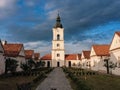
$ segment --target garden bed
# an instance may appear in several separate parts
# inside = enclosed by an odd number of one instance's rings
[[[47,74],[52,71],[53,68],[44,68],[42,69],[41,67],[40,69],[34,70],[33,70],[30,72],[17,72],[13,74],[3,75],[0,77],[0,90],[17,90],[17,88],[22,88],[23,87],[24,88],[25,87],[26,89],[28,84],[30,89],[31,87],[32,90],[36,89],[34,88],[38,86],[35,85],[38,85],[41,81],[42,80],[45,78],[46,78],[46,74]]]
[[[120,90],[120,76],[109,75],[98,73],[93,71],[80,69],[74,68],[63,68],[63,70],[66,74],[71,83],[71,87],[72,86],[74,90]]]

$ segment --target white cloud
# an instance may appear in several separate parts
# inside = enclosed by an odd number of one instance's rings
[[[15,2],[15,0],[0,0],[0,8],[4,9],[8,8],[13,7],[13,6]]]
[[[35,42],[30,42],[24,43],[25,50],[26,49],[32,49],[36,52],[39,52],[41,55],[42,57],[44,54],[51,53],[51,44],[49,42],[41,41],[37,41]]]
[[[16,0],[0,0],[0,19],[10,15],[15,9],[15,4]]]
[[[68,53],[79,53],[83,50],[90,50],[90,48],[93,43],[94,42],[90,39],[88,39],[83,41],[79,41],[75,42],[77,41],[65,42],[65,51],[66,55]],[[32,49],[36,51],[34,52],[39,52],[41,55],[42,56],[46,54],[51,53],[52,45],[50,42],[40,41],[36,41],[38,42],[30,42],[24,43],[25,49]]]
[[[44,8],[45,10],[49,10],[53,8],[54,6],[54,4],[50,2],[48,3],[46,3]]]
[[[50,20],[54,20],[55,19],[57,15],[59,10],[57,9],[53,10],[52,10],[47,13],[49,21]]]
[[[75,41],[71,42],[67,42],[65,45],[65,49],[66,53],[81,53],[82,50],[90,50],[92,44],[94,44],[92,40],[91,39],[87,39],[82,41],[77,41],[73,42]]]

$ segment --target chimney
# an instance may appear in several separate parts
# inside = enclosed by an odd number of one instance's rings
[[[6,45],[7,43],[6,39],[5,41],[2,41],[2,45]]]

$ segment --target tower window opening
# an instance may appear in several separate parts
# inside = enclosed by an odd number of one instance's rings
[[[57,54],[57,57],[60,57],[60,54]]]
[[[61,44],[57,44],[57,47],[61,46],[59,45]]]
[[[60,40],[60,35],[58,33],[57,38],[57,40]]]

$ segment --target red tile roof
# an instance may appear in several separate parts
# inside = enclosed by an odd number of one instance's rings
[[[78,60],[82,59],[81,58],[81,54],[66,54],[65,56],[65,60],[77,60],[77,56],[78,56]],[[40,59],[42,60],[52,60],[51,54],[47,54]]]
[[[82,51],[83,53],[84,58],[89,59],[90,59],[90,51]]]
[[[66,54],[65,56],[65,60],[80,60],[81,58],[81,54]]]
[[[52,60],[51,54],[47,54],[40,59],[42,60]]]
[[[66,54],[65,56],[65,60],[77,60],[77,55],[75,54]]]
[[[14,57],[18,56],[20,52],[22,47],[23,47],[23,44],[7,44],[3,45],[5,52],[5,56]]]
[[[109,52],[110,45],[93,45],[93,48],[97,56],[109,56],[110,55]]]
[[[78,59],[81,60],[81,54],[78,54]]]
[[[25,50],[25,58],[28,59],[32,59],[34,57],[32,57],[34,54],[34,50]]]
[[[34,59],[37,60],[40,58],[40,53],[34,53]]]
[[[120,37],[120,32],[115,32],[119,37]]]

